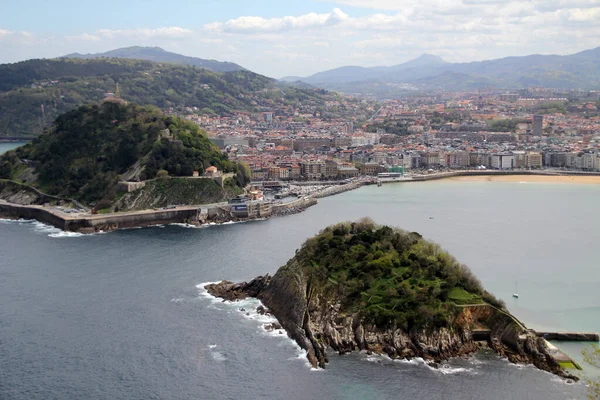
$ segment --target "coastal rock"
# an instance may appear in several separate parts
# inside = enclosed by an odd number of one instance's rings
[[[284,328],[290,337],[307,351],[307,357],[312,366],[324,368],[328,361],[326,350],[327,345],[340,354],[361,350],[376,354],[384,354],[394,359],[410,359],[419,357],[434,365],[450,358],[469,355],[484,347],[489,347],[513,363],[532,364],[538,368],[566,378],[577,380],[578,378],[566,372],[547,355],[547,350],[542,339],[537,337],[532,333],[526,333],[525,338],[517,342],[507,339],[513,336],[512,332],[518,336],[514,322],[509,318],[490,313],[491,318],[499,319],[491,334],[489,342],[482,343],[472,340],[472,332],[468,329],[451,329],[443,328],[433,332],[421,331],[405,332],[399,329],[382,330],[353,316],[338,316],[335,307],[321,307],[319,297],[308,298],[304,295],[308,290],[302,277],[298,276],[288,284],[278,280],[276,275],[273,280],[267,280],[262,276],[248,283],[235,284],[226,281],[216,284],[207,285],[206,288],[212,295],[233,301],[256,296],[271,309],[279,322],[265,325],[265,329],[269,331]],[[250,296],[247,288],[255,296]]]
[[[313,256],[305,257],[306,252],[300,251],[272,277],[268,275],[258,277],[251,281],[237,284],[226,281],[205,286],[209,293],[227,300],[235,301],[248,297],[258,298],[270,311],[291,338],[306,351],[308,360],[312,366],[324,368],[328,361],[327,350],[328,346],[340,354],[356,351],[386,355],[394,359],[408,359],[419,357],[430,363],[439,363],[450,358],[468,355],[483,347],[488,347],[514,363],[530,363],[543,370],[568,378],[578,379],[563,370],[548,354],[544,341],[528,330],[514,317],[507,312],[487,303],[460,305],[450,305],[449,318],[440,326],[435,327],[427,326],[407,329],[391,324],[376,325],[363,310],[350,305],[343,287],[337,291],[327,287],[332,278],[325,279],[313,271],[317,262]],[[477,334],[477,340],[473,339],[475,330]],[[481,295],[490,296],[485,291]]]

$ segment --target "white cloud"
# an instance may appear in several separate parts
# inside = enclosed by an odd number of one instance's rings
[[[26,31],[12,31],[0,28],[0,40],[6,41],[10,41],[14,43],[25,44],[30,44],[34,43],[36,39],[34,35],[30,32]]]
[[[97,35],[86,33],[82,33],[84,34],[76,35],[70,35],[65,38],[69,41],[74,41],[93,42],[97,42],[101,40],[101,38]]]
[[[270,33],[279,32],[297,29],[310,29],[336,25],[348,20],[350,17],[338,8],[335,8],[331,13],[323,14],[310,13],[296,17],[292,16],[287,16],[267,19],[256,16],[245,16],[230,20],[224,23],[218,22],[205,25],[205,29],[209,31],[219,31],[231,33]]]
[[[47,37],[0,29],[0,42],[4,51],[0,52],[0,62],[4,62],[43,56],[52,57],[74,52],[99,52],[132,45],[156,45],[185,55],[235,62],[254,71],[276,77],[287,75],[306,75],[323,70],[349,64],[369,66],[398,64],[426,52],[441,56],[449,62],[470,61],[537,53],[548,54],[570,54],[600,45],[600,0],[330,0],[341,6],[327,13],[311,13],[266,18],[259,16],[243,16],[229,20],[217,21],[198,27],[167,27],[152,29],[105,29],[64,37]],[[367,8],[373,10],[356,16],[347,10],[343,11],[343,5]]]
[[[600,24],[600,7],[595,8],[581,9],[574,9],[570,11],[569,21],[574,21],[581,22],[588,21],[593,22],[596,24]]]

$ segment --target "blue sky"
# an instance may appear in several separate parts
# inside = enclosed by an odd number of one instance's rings
[[[144,28],[157,28],[165,26],[180,26],[190,28],[199,27],[210,22],[227,20],[248,15],[258,15],[264,18],[270,18],[288,15],[303,15],[311,12],[320,13],[329,12],[336,7],[335,3],[323,1],[304,1],[246,0],[184,0],[180,1],[150,0],[101,0],[97,1],[55,0],[28,0],[24,2],[12,0],[1,0],[0,26],[5,29],[14,30],[23,30],[43,34],[47,33],[74,34],[85,31],[103,29]],[[368,8],[344,7],[357,16],[369,14]]]
[[[235,62],[245,67],[268,76],[305,75],[345,65],[394,65],[416,57],[425,52],[435,54],[453,62],[471,61],[535,53],[550,54],[570,54],[600,45],[600,0],[331,0],[327,1],[219,0],[119,1],[115,0],[81,1],[67,0],[0,0],[0,63],[14,62],[32,58],[50,58],[74,52],[88,53],[135,45],[150,46],[156,45],[185,55]]]

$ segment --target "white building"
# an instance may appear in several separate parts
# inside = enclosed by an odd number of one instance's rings
[[[502,170],[513,169],[515,161],[514,155],[510,154],[493,154],[490,158],[491,164],[491,168],[496,169]]]

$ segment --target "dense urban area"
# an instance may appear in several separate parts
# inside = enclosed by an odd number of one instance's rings
[[[229,116],[207,115],[193,107],[167,111],[180,113],[207,131],[212,139],[234,160],[245,162],[250,168],[253,180],[294,180],[345,179],[358,176],[415,171],[428,172],[449,169],[496,169],[501,170],[555,168],[586,171],[600,171],[600,91],[562,90],[533,87],[512,92],[493,90],[416,96],[380,102],[369,99],[358,100],[349,96],[336,96],[322,105],[287,105],[275,108],[266,108],[260,113],[235,113]]]

